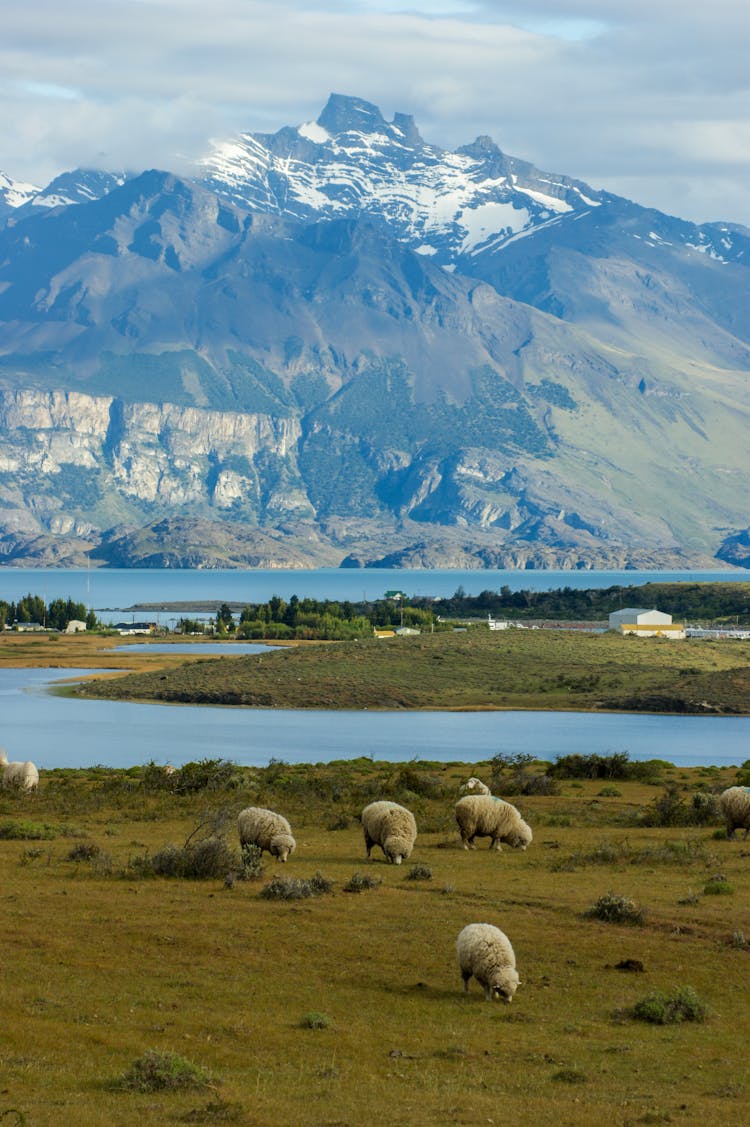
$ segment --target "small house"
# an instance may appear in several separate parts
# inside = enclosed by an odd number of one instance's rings
[[[70,634],[81,632],[85,632],[87,629],[86,622],[79,620],[72,619],[68,622],[65,633]]]

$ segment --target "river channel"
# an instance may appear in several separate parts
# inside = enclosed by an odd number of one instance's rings
[[[391,762],[419,760],[474,762],[499,754],[530,753],[549,760],[571,753],[608,754],[625,751],[635,760],[662,758],[679,766],[738,765],[750,756],[750,718],[508,711],[476,713],[416,712],[342,712],[236,709],[70,699],[50,693],[51,683],[82,677],[91,670],[7,669],[0,671],[0,702],[3,718],[3,744],[12,759],[31,759],[42,769],[102,766],[122,768],[153,762],[178,765],[202,758],[226,758],[242,766],[266,766],[273,757],[292,763],[314,763],[365,756]]]

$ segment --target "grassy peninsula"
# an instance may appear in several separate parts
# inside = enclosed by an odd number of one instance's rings
[[[750,642],[689,640],[679,642],[567,631],[513,629],[497,632],[477,627],[462,633],[445,633],[297,646],[262,654],[201,660],[169,658],[169,668],[87,681],[77,691],[82,696],[266,708],[383,709],[483,709],[612,710],[729,714],[750,714]]]
[[[628,765],[620,759],[583,766],[601,777],[559,771],[551,780],[540,763],[392,764],[358,760],[306,767],[274,763],[263,769],[197,763],[170,777],[154,768],[43,771],[39,793],[24,797],[0,794],[3,925],[0,1119],[16,1127],[209,1125],[343,1127],[504,1123],[588,1127],[667,1123],[745,1126],[749,1093],[746,1060],[750,1021],[745,989],[750,955],[750,877],[747,842],[727,840],[716,817],[715,794],[738,777],[735,768],[676,769],[660,762]],[[516,804],[533,829],[534,841],[526,852],[462,851],[452,810],[468,775],[477,774]],[[453,945],[461,927],[476,921],[494,922],[512,938],[522,982],[511,1006],[485,1002],[475,982],[464,995]],[[401,868],[365,859],[359,813],[375,797],[390,797],[413,809],[420,829],[413,855]],[[280,809],[290,820],[299,846],[285,866],[268,859],[242,872],[235,826],[237,812],[250,803]]]

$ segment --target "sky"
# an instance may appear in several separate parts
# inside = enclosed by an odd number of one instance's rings
[[[317,118],[331,91],[374,101],[390,121],[396,111],[413,114],[425,141],[450,149],[488,133],[506,153],[697,223],[721,219],[750,225],[750,8],[749,0],[711,0],[698,5],[679,0],[286,0],[31,0],[21,4],[3,0],[0,43],[0,170],[14,179],[44,186],[58,172],[78,167],[138,170],[155,166],[186,175],[212,144],[242,132],[270,132]]]

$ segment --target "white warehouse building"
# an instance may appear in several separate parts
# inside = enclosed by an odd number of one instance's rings
[[[614,612],[609,615],[609,629],[623,633],[646,637],[663,637],[681,639],[686,637],[685,625],[673,623],[671,615],[654,609],[634,608],[625,608]]]

